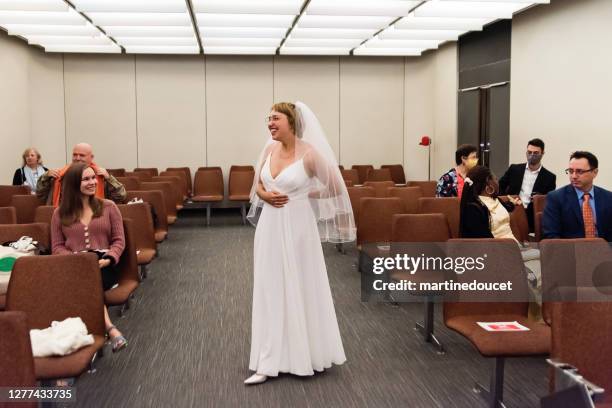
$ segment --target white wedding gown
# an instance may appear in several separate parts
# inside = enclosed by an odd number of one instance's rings
[[[302,158],[281,171],[276,178],[272,177],[270,169],[270,155],[261,169],[261,179],[266,191],[276,191],[288,195],[290,201],[280,209],[265,203],[257,225],[254,242],[254,278],[251,349],[249,369],[268,376],[277,376],[279,372],[306,376],[346,361],[335,312],[316,221],[308,199],[309,187],[312,181],[306,173]]]

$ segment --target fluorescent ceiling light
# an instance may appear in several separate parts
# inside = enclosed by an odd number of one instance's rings
[[[228,38],[284,38],[287,31],[285,28],[252,28],[230,27],[200,27],[199,30],[201,36],[205,38],[211,38],[215,37]]]
[[[291,15],[276,15],[254,14],[196,14],[198,26],[207,27],[266,27],[270,28],[275,27],[285,27],[287,28],[292,25],[295,16]]]
[[[10,35],[20,35],[26,37],[32,35],[66,35],[83,36],[100,34],[100,32],[97,28],[87,22],[85,25],[40,25],[24,24],[6,25],[4,26]]]
[[[380,48],[400,48],[423,49],[430,49],[437,48],[444,41],[440,40],[410,40],[388,39],[384,40],[378,39],[374,39],[369,41],[364,44],[365,47]]]
[[[70,6],[61,0],[30,0],[26,1],[22,0],[0,0],[0,10],[30,11],[67,11]]]
[[[351,39],[359,39],[364,40],[375,34],[379,30],[375,29],[351,29],[319,28],[304,28],[296,27],[291,32],[291,38],[328,38]]]
[[[461,0],[459,1],[468,2],[481,2],[500,3],[529,4],[549,4],[551,0]],[[437,1],[458,1],[456,0],[434,0]]]
[[[107,34],[113,37],[117,36],[118,37],[194,37],[194,29],[190,26],[113,26],[109,26],[104,28]]]
[[[0,11],[0,25],[17,24],[34,24],[57,25],[82,25],[86,23],[86,20],[78,13],[71,9],[66,12],[54,11],[15,11],[11,10],[7,11]]]
[[[199,54],[199,48],[196,44],[195,46],[125,46],[126,53],[135,54]]]
[[[303,15],[299,20],[299,28],[346,28],[369,29],[379,29],[386,26],[396,18],[392,17],[366,16],[331,16],[309,15]]]
[[[324,47],[345,48],[353,48],[357,46],[361,43],[362,39],[304,39],[288,38],[284,44],[284,46],[289,47],[311,47],[320,48]]]
[[[274,55],[276,52],[276,47],[218,47],[215,46],[211,47],[204,47],[204,54],[226,54],[249,55]]]
[[[349,55],[351,48],[340,48],[324,47],[320,48],[316,47],[285,47],[283,46],[280,50],[280,54],[285,55]]]
[[[420,1],[394,0],[383,1],[379,0],[312,0],[304,12],[308,15],[326,15],[349,16],[393,16],[397,17],[406,15],[414,7],[420,3]]]
[[[371,48],[361,47],[353,51],[353,55],[379,56],[420,56],[423,50],[422,49],[406,48]]]
[[[280,14],[295,15],[299,14],[303,0],[192,0],[195,13],[226,13],[249,14]]]
[[[87,13],[92,12],[147,12],[170,13],[178,13],[187,11],[186,3],[184,1],[168,0],[81,0],[72,0],[73,5],[79,10]]]
[[[112,44],[112,42],[108,37],[100,35],[101,36],[31,36],[27,38],[29,44],[37,44],[45,46],[49,45],[105,45]]]
[[[269,47],[273,47],[277,48],[280,44],[282,40],[281,38],[201,38],[204,47]]]
[[[121,53],[121,48],[114,44],[111,45],[50,45],[44,47],[46,52],[78,53]]]
[[[406,30],[389,28],[385,30],[378,35],[380,39],[394,39],[417,40],[431,40],[452,41],[456,41],[460,35],[464,34],[467,31],[451,30]]]
[[[113,12],[109,13],[96,13],[87,14],[96,25],[103,26],[184,26],[192,26],[188,13],[117,13]]]
[[[116,37],[115,35],[114,39],[121,45],[125,47],[130,46],[198,46],[195,36],[187,37]]]
[[[511,3],[480,1],[439,1],[428,1],[416,9],[414,13],[416,17],[439,17],[472,18],[497,19],[503,18],[507,19],[512,18],[513,13],[527,6],[525,3]]]
[[[431,29],[454,30],[482,30],[482,27],[489,22],[489,19],[436,17],[415,17],[414,13],[411,14],[395,23],[393,27],[400,29]]]

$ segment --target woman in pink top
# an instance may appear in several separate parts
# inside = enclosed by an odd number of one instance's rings
[[[93,169],[84,163],[74,163],[67,171],[64,178],[61,204],[54,212],[51,223],[52,254],[68,254],[80,252],[96,252],[100,258],[98,262],[102,273],[103,291],[107,290],[114,286],[118,281],[116,266],[125,247],[125,241],[122,217],[116,205],[111,200],[101,200],[95,196],[97,184],[96,174]],[[106,330],[111,340],[113,351],[117,351],[127,346],[127,341],[121,333],[111,322],[106,306],[104,312]]]

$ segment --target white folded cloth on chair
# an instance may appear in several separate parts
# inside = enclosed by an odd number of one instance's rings
[[[62,356],[70,354],[83,347],[93,344],[94,340],[92,335],[88,333],[86,325],[79,316],[74,318],[68,318],[61,322],[55,321],[51,322],[51,327],[42,330],[36,329],[30,330],[30,335],[33,353],[34,357],[45,357],[57,355]]]

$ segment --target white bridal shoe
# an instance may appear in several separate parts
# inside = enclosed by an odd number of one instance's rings
[[[268,377],[265,375],[263,375],[255,373],[250,377],[243,382],[247,385],[252,385],[262,383],[266,381]]]

